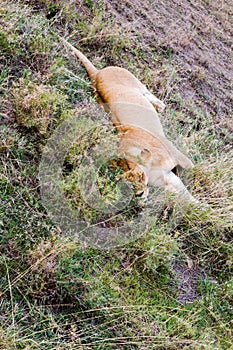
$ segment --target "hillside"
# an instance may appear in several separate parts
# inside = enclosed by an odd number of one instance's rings
[[[232,349],[233,289],[233,224],[233,193],[232,52],[233,11],[230,0],[217,1],[207,0],[174,1],[128,0],[124,1],[60,0],[5,1],[0,1],[0,79],[1,83],[0,136],[0,235],[1,241],[0,324],[0,349],[163,349],[227,349]],[[98,69],[112,64],[126,68],[142,81],[156,96],[165,102],[166,108],[160,116],[165,132],[175,145],[192,159],[195,165],[194,169],[180,174],[195,198],[199,199],[201,206],[184,208],[162,194],[163,201],[158,203],[158,191],[151,188],[148,202],[144,203],[134,195],[129,199],[120,197],[115,184],[121,173],[118,167],[106,165],[102,159],[110,159],[116,140],[115,132],[106,113],[97,105],[89,80],[83,67],[59,38],[64,37],[83,52]],[[98,232],[112,233],[121,228],[122,222],[128,224],[127,237],[121,236],[123,244],[116,247],[93,244],[94,235],[102,242]],[[102,157],[98,183],[99,199],[89,196],[91,173],[90,153],[93,157]],[[93,236],[75,237],[73,228],[86,222],[92,230]],[[46,172],[50,170],[55,182],[49,197],[46,185]],[[120,200],[122,210],[112,212],[112,200]],[[53,155],[47,151],[52,144]],[[51,212],[55,214],[57,221],[51,218]],[[73,143],[74,131],[78,137]],[[61,157],[61,164],[54,162]],[[95,208],[101,204],[102,211]]]

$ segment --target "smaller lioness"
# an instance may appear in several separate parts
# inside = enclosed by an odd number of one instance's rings
[[[118,67],[106,67],[98,71],[94,66],[82,53],[65,40],[61,39],[69,47],[82,62],[91,80],[97,100],[108,112],[113,123],[119,132],[120,140],[119,153],[123,154],[129,169],[128,175],[128,179],[133,182],[139,180],[142,186],[142,196],[145,197],[149,194],[147,184],[164,187],[165,191],[170,192],[189,202],[195,202],[195,200],[178,177],[171,171],[178,165],[187,169],[193,167],[192,162],[172,145],[165,136],[157,111],[163,111],[165,107],[164,103],[148,91],[148,90],[135,76],[125,69]]]
[[[142,129],[129,126],[121,127],[120,136],[119,154],[124,157],[129,169],[125,177],[129,180],[134,178],[133,173],[136,179],[140,176],[141,190],[142,197],[146,197],[148,194],[148,184],[155,186],[163,187],[167,192],[175,194],[184,201],[189,202],[197,202],[189,192],[183,183],[173,171],[178,166],[187,169],[193,168],[193,163],[164,137],[160,135],[156,136]]]

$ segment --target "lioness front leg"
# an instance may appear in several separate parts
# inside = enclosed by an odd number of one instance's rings
[[[194,198],[191,194],[187,189],[179,177],[175,175],[172,171],[168,172],[164,175],[164,183],[165,191],[169,193],[172,193],[177,196],[177,194],[180,201],[180,199],[182,200],[189,203],[198,203],[198,200]]]

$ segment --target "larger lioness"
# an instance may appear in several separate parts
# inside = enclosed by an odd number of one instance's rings
[[[164,103],[153,95],[135,76],[125,69],[113,66],[107,67],[99,70],[78,50],[65,40],[62,41],[67,45],[83,64],[91,80],[97,100],[101,104],[108,110],[111,120],[119,132],[120,140],[119,152],[124,155],[131,175],[127,177],[132,181],[141,172],[140,180],[143,190],[143,196],[146,197],[148,193],[147,184],[163,187],[168,192],[176,194],[181,198],[191,202],[195,201],[182,182],[172,171],[177,165],[187,169],[193,167],[193,163],[183,154],[166,138],[159,118],[156,110],[161,111],[165,108]]]

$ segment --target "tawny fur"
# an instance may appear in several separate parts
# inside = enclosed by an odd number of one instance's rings
[[[91,62],[78,50],[69,43],[63,39],[66,45],[70,48],[83,64],[91,80],[97,99],[100,104],[105,104],[110,112],[110,116],[112,121],[115,126],[130,125],[144,129],[156,135],[158,134],[164,136],[162,126],[155,108],[161,112],[165,107],[164,103],[154,96],[149,91],[135,76],[125,69],[112,66],[97,70]]]
[[[135,182],[135,178],[140,179],[145,198],[148,193],[147,183],[148,184],[164,187],[166,191],[177,194],[182,198],[191,202],[195,201],[182,182],[171,170],[178,165],[184,168],[189,168],[193,167],[192,162],[183,154],[165,137],[162,126],[156,110],[163,111],[165,107],[164,103],[153,95],[149,91],[135,76],[125,69],[112,66],[97,70],[91,62],[78,50],[65,40],[63,39],[64,43],[69,47],[83,64],[90,78],[98,102],[103,105],[108,112],[113,123],[119,132],[120,140],[119,152],[124,155],[126,161],[129,168],[129,172],[128,179]]]

